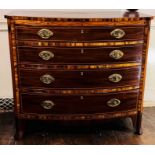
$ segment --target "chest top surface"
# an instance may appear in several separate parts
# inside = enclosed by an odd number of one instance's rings
[[[83,19],[107,19],[124,18],[130,18],[134,20],[134,19],[147,18],[152,18],[151,16],[143,14],[137,11],[138,12],[121,11],[123,10],[113,11],[107,11],[98,9],[98,10],[93,9],[93,10],[88,9],[86,10],[82,10],[76,9],[78,10],[49,10],[45,11],[41,10],[29,11],[31,10],[23,11],[15,11],[11,12],[4,16],[7,18],[14,19],[42,19],[55,18],[60,20],[61,19],[74,19],[78,20]]]

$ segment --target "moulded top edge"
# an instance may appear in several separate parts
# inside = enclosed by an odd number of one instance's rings
[[[11,12],[6,15],[5,14],[5,18],[18,19],[25,19],[46,18],[64,19],[103,19],[128,18],[152,18],[152,16],[143,14],[138,11],[132,11],[134,12],[126,11],[120,11],[122,10],[115,11],[97,10],[92,10],[86,9],[88,10],[54,10],[46,11],[38,10],[32,11],[26,10],[22,11],[15,11]]]

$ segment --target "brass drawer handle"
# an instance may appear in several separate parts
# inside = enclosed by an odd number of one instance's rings
[[[55,105],[51,100],[46,100],[42,102],[41,105],[44,109],[48,110],[52,109]]]
[[[48,74],[44,74],[46,75],[42,75],[40,78],[40,81],[44,83],[45,84],[50,84],[55,81],[55,78],[52,76]]]
[[[117,39],[120,39],[124,37],[125,36],[125,32],[121,29],[117,29],[113,30],[110,34],[111,36]]]
[[[110,52],[109,56],[112,58],[117,60],[122,58],[124,54],[121,50],[114,50]]]
[[[114,99],[110,99],[107,103],[108,106],[111,107],[116,107],[120,105],[121,101],[119,99],[113,98]]]
[[[113,74],[108,77],[109,81],[116,83],[121,81],[122,79],[122,75],[116,73],[114,74]]]
[[[49,51],[41,51],[39,54],[39,58],[40,56],[43,60],[47,61],[51,59],[52,58],[54,58],[54,53],[53,53]]]
[[[43,39],[48,39],[52,36],[53,36],[54,33],[50,30],[48,29],[42,29],[40,30],[39,30],[37,34],[39,35],[37,36],[39,36]]]

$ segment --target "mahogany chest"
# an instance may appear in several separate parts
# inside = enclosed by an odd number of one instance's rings
[[[10,50],[12,69],[13,86],[15,106],[16,126],[16,138],[22,137],[23,134],[25,121],[30,120],[60,120],[64,121],[75,120],[100,120],[124,117],[131,117],[133,122],[134,127],[137,134],[141,134],[141,124],[143,108],[143,100],[145,76],[148,47],[150,24],[151,17],[143,15],[137,12],[132,13],[128,12],[113,12],[82,10],[84,11],[74,11],[26,12],[18,12],[7,15],[10,45]]]

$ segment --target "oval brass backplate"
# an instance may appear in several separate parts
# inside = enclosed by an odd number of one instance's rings
[[[55,78],[52,76],[48,74],[44,74],[46,75],[42,75],[40,78],[40,81],[44,83],[45,84],[50,84],[55,81]]]
[[[122,79],[122,75],[116,73],[114,74],[113,74],[108,77],[109,81],[116,83],[121,81]]]
[[[111,36],[117,39],[120,39],[124,37],[125,35],[125,34],[124,30],[120,29],[117,29],[113,30],[110,34]]]
[[[53,53],[50,51],[41,51],[39,54],[39,58],[40,56],[43,60],[47,61],[51,59],[52,58],[54,58],[54,53]]]
[[[121,101],[119,99],[113,98],[114,99],[110,99],[107,103],[108,106],[111,107],[116,107],[120,105]]]
[[[46,100],[42,102],[41,101],[41,105],[44,109],[49,110],[53,108],[55,104],[50,100]]]
[[[110,52],[109,56],[112,58],[117,60],[122,58],[124,54],[121,50],[114,50]]]
[[[40,30],[39,30],[37,34],[39,35],[37,36],[39,36],[43,39],[48,39],[52,36],[53,36],[54,33],[50,30],[48,29],[42,29]]]

